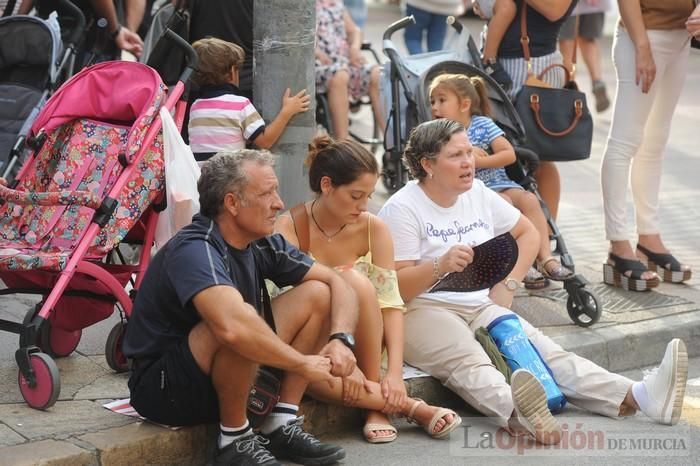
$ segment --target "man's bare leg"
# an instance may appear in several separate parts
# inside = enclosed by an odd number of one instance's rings
[[[219,400],[220,423],[225,426],[241,426],[247,421],[246,411],[248,395],[257,369],[257,364],[239,355],[232,350],[221,345],[205,323],[201,322],[194,327],[188,338],[188,343],[195,360],[203,372],[210,375]]]
[[[279,338],[303,354],[317,354],[328,340],[330,324],[330,290],[326,285],[319,282],[309,281],[301,284],[275,298],[272,302],[273,314],[275,318],[276,332]],[[298,405],[301,400],[308,382],[294,373],[286,373],[283,377],[280,395],[280,402]]]

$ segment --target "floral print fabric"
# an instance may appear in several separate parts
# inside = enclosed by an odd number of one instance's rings
[[[343,18],[344,6],[342,0],[316,0],[316,9],[317,26],[316,35],[317,47],[329,56],[332,62],[328,65],[321,64],[317,59],[315,68],[316,82],[316,93],[326,93],[329,80],[340,70],[347,70],[349,74],[349,94],[352,100],[356,100],[368,94],[371,70],[378,65],[368,64],[357,66],[351,65],[349,61],[349,46]]]
[[[164,169],[162,136],[159,131],[154,141],[146,141],[145,136],[164,99],[164,89],[161,85],[153,105],[133,127],[114,125],[87,120],[74,120],[61,126],[49,134],[17,188],[26,200],[39,201],[28,205],[7,202],[0,206],[0,270],[28,270],[39,269],[59,271],[65,267],[72,250],[78,245],[94,216],[94,197],[103,200],[126,169],[119,158],[135,162],[131,176],[117,197],[118,205],[105,227],[101,229],[87,252],[87,258],[99,259],[120,242],[164,187]],[[141,159],[133,159],[142,146],[146,146]],[[93,199],[91,207],[82,204],[88,203]]]

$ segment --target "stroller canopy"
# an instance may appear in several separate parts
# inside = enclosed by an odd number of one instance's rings
[[[8,70],[26,67],[44,66],[48,70],[48,74],[52,82],[56,80],[58,58],[63,48],[60,33],[60,29],[55,13],[52,13],[48,19],[44,20],[31,16],[11,16],[0,19],[0,75],[4,75]]]
[[[102,63],[83,69],[62,86],[49,100],[31,128],[30,135],[36,135],[41,131],[48,133],[62,125],[76,119],[88,119],[131,127],[129,135],[129,148],[127,156],[130,160],[138,148],[145,133],[164,101],[165,88],[159,75],[154,69],[140,63],[121,61],[111,61]]]

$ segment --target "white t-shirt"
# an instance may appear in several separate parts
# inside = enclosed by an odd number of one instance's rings
[[[430,261],[448,251],[453,245],[460,244],[474,246],[513,229],[520,217],[521,213],[495,192],[485,187],[481,181],[475,179],[470,190],[460,195],[456,203],[448,208],[439,206],[429,198],[415,180],[408,183],[388,200],[380,211],[379,216],[387,223],[392,235],[396,261],[414,260],[419,263]],[[432,300],[468,306],[478,306],[489,303],[489,290],[485,289],[474,292],[448,292],[422,293],[419,297]]]

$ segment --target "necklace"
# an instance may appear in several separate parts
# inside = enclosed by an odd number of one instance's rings
[[[336,232],[330,235],[320,226],[315,217],[314,212],[314,206],[316,201],[315,199],[312,203],[310,210],[312,219],[314,223],[317,228],[326,238],[327,242],[331,242],[332,238],[333,238],[343,231],[347,224],[343,224]]]

